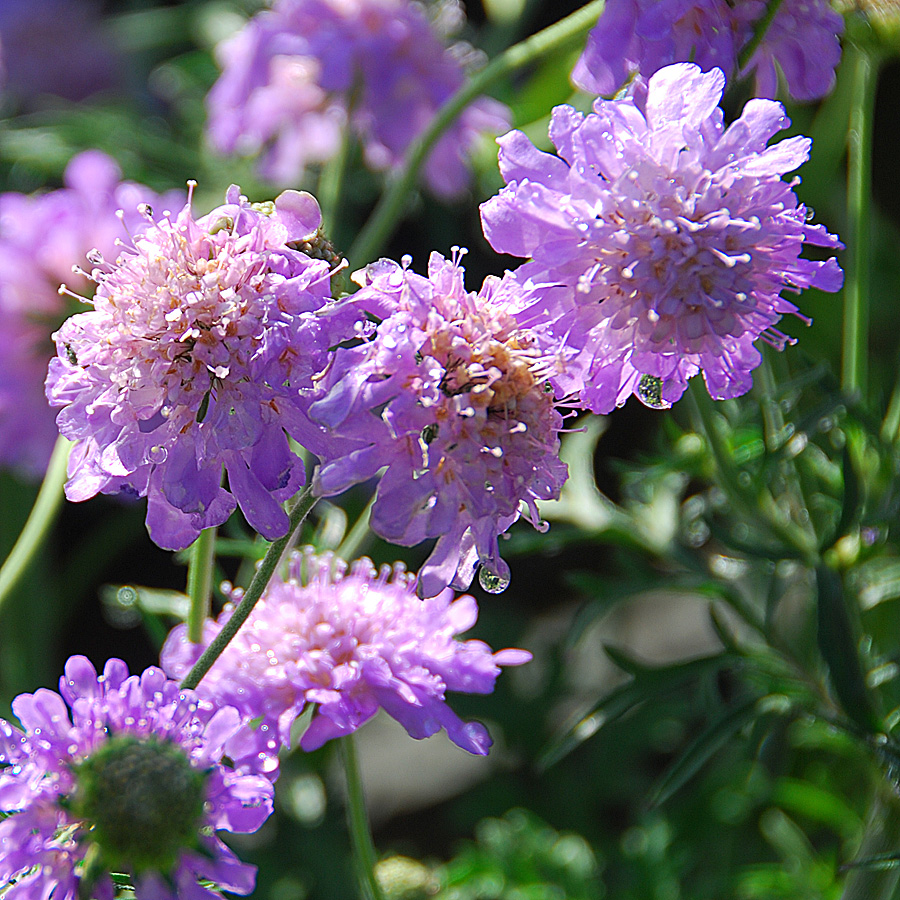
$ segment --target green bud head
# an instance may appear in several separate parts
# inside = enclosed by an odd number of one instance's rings
[[[183,749],[173,743],[152,737],[144,740],[131,735],[115,736],[75,767],[77,786],[71,801],[72,812],[89,825],[89,839],[98,846],[105,863],[114,870],[137,872],[152,870],[165,874],[172,871],[182,849],[196,847],[204,806],[205,773],[192,767]]]

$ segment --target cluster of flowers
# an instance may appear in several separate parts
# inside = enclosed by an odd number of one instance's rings
[[[162,651],[162,666],[132,676],[121,660],[109,660],[100,676],[88,660],[77,655],[67,662],[58,693],[44,689],[17,697],[12,705],[21,727],[0,719],[0,888],[7,900],[74,900],[83,896],[111,900],[116,893],[111,871],[132,885],[138,900],[210,899],[221,896],[203,881],[243,896],[254,890],[255,868],[239,861],[214,832],[255,832],[270,816],[280,748],[289,745],[292,724],[309,703],[317,709],[300,743],[308,751],[355,730],[382,708],[403,724],[413,738],[425,738],[444,728],[453,742],[471,753],[485,755],[492,744],[484,725],[462,721],[445,703],[445,692],[491,693],[501,666],[523,664],[532,655],[512,648],[495,653],[482,641],[454,639],[476,622],[478,609],[472,596],[454,599],[450,589],[425,602],[416,597],[414,581],[399,565],[377,573],[368,560],[359,560],[349,569],[340,561],[306,551],[291,558],[288,581],[275,580],[239,634],[195,691],[182,689],[170,676],[183,676],[232,613],[231,606],[206,627],[203,644],[190,644],[183,625],[173,630]]]
[[[475,600],[451,592],[469,586],[479,564],[484,588],[500,591],[510,579],[498,540],[522,514],[542,530],[538,502],[558,497],[567,474],[558,452],[565,408],[608,412],[633,394],[652,407],[668,407],[700,371],[713,398],[734,397],[748,390],[759,339],[781,348],[792,339],[775,328],[783,315],[800,313],[781,291],[838,290],[843,276],[835,260],[802,259],[804,244],[838,249],[838,238],[812,223],[785,176],[808,158],[809,140],[798,137],[767,146],[788,121],[779,102],[754,98],[728,128],[719,105],[727,77],[737,64],[762,4],[610,1],[579,69],[596,71],[610,21],[631,15],[635,37],[616,63],[604,56],[613,91],[634,67],[657,72],[585,114],[558,106],[549,127],[556,155],[541,152],[518,130],[499,139],[504,188],[481,207],[484,234],[495,249],[528,261],[468,292],[458,247],[449,259],[433,253],[425,276],[413,272],[411,259],[378,261],[355,275],[359,291],[333,300],[331,280],[339,264],[321,232],[321,213],[312,195],[288,189],[270,203],[252,204],[232,185],[222,206],[197,219],[189,196],[180,212],[155,215],[143,188],[118,184],[119,174],[97,155],[82,158],[67,176],[68,188],[36,200],[0,197],[0,253],[32,253],[44,273],[73,261],[45,239],[56,216],[73,215],[83,229],[96,220],[67,206],[98,194],[137,216],[117,253],[106,236],[66,228],[92,265],[93,307],[62,324],[45,386],[61,432],[73,441],[66,495],[77,501],[101,493],[147,496],[149,533],[160,546],[181,549],[239,508],[265,538],[281,537],[290,526],[283,506],[307,477],[291,439],[320,457],[312,490],[327,497],[382,473],[371,521],[374,532],[401,546],[438,539],[419,575],[305,552],[294,556],[194,692],[177,685],[234,613],[231,604],[194,645],[181,625],[170,634],[157,667],[133,677],[118,659],[100,675],[82,656],[70,659],[58,693],[42,689],[13,701],[21,727],[0,720],[0,884],[7,900],[114,896],[113,871],[127,877],[139,898],[214,897],[204,881],[244,895],[253,889],[254,875],[213,832],[257,830],[270,813],[279,752],[306,706],[316,707],[299,745],[307,751],[353,731],[383,708],[418,739],[444,729],[458,746],[481,755],[491,747],[485,727],[460,720],[445,703],[446,691],[490,693],[502,666],[525,663],[530,653],[455,639],[477,619]],[[372,166],[391,167],[463,75],[434,39],[420,8],[394,0],[281,0],[223,49],[226,72],[209,101],[222,147],[268,148],[272,174],[286,178],[333,153],[345,122],[359,134]],[[774,57],[789,77],[787,16],[812,10],[816,27],[838,33],[822,2],[785,0],[749,63],[761,74]],[[439,146],[427,175],[436,191],[450,193],[462,184],[460,152],[479,117],[503,115],[483,105]],[[58,299],[37,308],[24,265],[21,292],[3,285],[0,303],[53,315]],[[654,31],[664,13],[677,26],[669,39]],[[664,64],[687,52],[701,63]],[[696,25],[705,39],[681,40]]]
[[[798,311],[780,292],[813,286],[834,292],[843,278],[836,261],[801,259],[804,243],[839,248],[838,238],[812,223],[784,176],[808,158],[809,139],[794,137],[768,148],[770,138],[789,123],[779,102],[755,98],[727,129],[719,105],[725,81],[722,72],[682,62],[662,69],[621,100],[599,100],[586,116],[565,105],[554,110],[550,133],[559,155],[543,154],[516,130],[501,139],[500,166],[508,186],[481,207],[485,233],[494,249],[532,260],[502,278],[489,277],[477,293],[465,291],[459,252],[450,261],[434,253],[426,277],[411,271],[410,260],[377,262],[356,276],[362,289],[349,298],[331,300],[330,262],[318,258],[320,213],[311,195],[287,190],[273,204],[253,206],[233,186],[223,206],[196,220],[189,202],[176,218],[151,219],[113,265],[96,256],[94,310],[72,317],[60,330],[46,388],[62,433],[74,441],[66,494],[76,500],[101,492],[147,495],[150,536],[163,547],[181,549],[240,505],[249,523],[270,540],[287,531],[282,504],[303,481],[302,465],[288,445],[288,435],[320,457],[314,491],[329,496],[383,472],[371,525],[386,540],[406,546],[439,538],[417,582],[424,597],[468,586],[480,562],[485,586],[497,591],[509,581],[497,540],[523,512],[542,528],[536,502],[557,497],[567,473],[558,456],[562,405],[606,413],[634,393],[650,406],[667,407],[681,395],[689,379],[702,370],[712,397],[728,399],[746,391],[758,359],[757,338],[781,347],[791,339],[774,327],[783,314]]]
[[[432,11],[407,0],[277,0],[271,9],[258,14],[217,50],[223,73],[208,96],[210,142],[220,153],[261,154],[261,173],[276,184],[295,184],[308,164],[325,162],[337,154],[348,129],[361,143],[366,165],[377,172],[401,165],[408,146],[426,128],[442,104],[463,84],[465,50],[460,46],[446,47],[441,37],[461,24],[463,14],[458,4],[445,0]],[[430,190],[445,197],[460,192],[468,183],[467,157],[480,134],[498,135],[509,127],[509,109],[487,97],[474,102],[438,140],[422,172]]]

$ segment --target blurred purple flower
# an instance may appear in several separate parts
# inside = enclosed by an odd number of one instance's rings
[[[78,102],[99,91],[114,89],[121,85],[120,61],[101,20],[102,4],[95,0],[0,0],[0,39],[7,92],[21,105],[34,107],[36,99],[48,94]]]
[[[58,357],[51,361],[46,390],[52,404],[65,407],[56,418],[60,431],[76,443],[69,460],[68,499],[83,501],[98,492],[148,496],[147,527],[155,543],[174,550],[190,545],[202,529],[225,522],[238,502],[250,525],[270,540],[285,534],[289,522],[281,503],[295,493],[304,478],[302,461],[290,450],[287,433],[302,441],[307,424],[297,409],[298,392],[325,363],[329,346],[345,336],[342,330],[356,315],[352,309],[334,310],[330,305],[330,265],[293,247],[316,236],[320,220],[319,206],[311,195],[287,190],[271,204],[251,205],[232,185],[224,205],[195,221],[190,200],[177,217],[153,220],[148,210],[146,231],[111,264],[96,256],[92,276],[98,283],[93,310],[68,319],[56,334]],[[223,467],[227,471],[230,491],[222,487]]]
[[[537,335],[519,327],[513,316],[523,303],[524,291],[511,279],[487,278],[478,294],[466,292],[457,257],[452,262],[433,252],[426,279],[387,259],[373,264],[363,274],[364,287],[352,297],[353,306],[381,320],[372,339],[350,349],[339,349],[321,384],[324,395],[309,407],[312,420],[328,431],[328,442],[310,447],[323,461],[316,474],[315,491],[327,497],[370,478],[386,465],[370,520],[372,529],[388,541],[408,547],[429,538],[439,539],[418,578],[422,596],[434,596],[450,583],[459,590],[468,587],[479,562],[482,587],[499,592],[509,583],[509,570],[499,553],[498,537],[519,517],[523,503],[534,526],[544,529],[535,501],[556,498],[568,473],[558,458],[560,417],[546,383],[547,370],[556,363]]]
[[[73,265],[84,263],[86,254],[93,249],[114,257],[117,253],[116,239],[125,232],[116,210],[125,210],[124,225],[133,234],[145,223],[136,211],[139,203],[183,203],[183,192],[171,192],[161,197],[142,185],[121,181],[121,172],[112,158],[92,149],[75,156],[64,171],[64,188],[37,195],[0,193],[0,412],[0,465],[13,466],[26,475],[39,475],[44,471],[57,435],[54,417],[44,395],[43,384],[53,347],[50,335],[62,319],[68,306],[57,290],[64,279],[81,291],[91,291],[91,281],[72,272]]]
[[[651,406],[666,407],[680,397],[689,378],[702,369],[710,394],[718,399],[738,396],[751,387],[750,371],[760,362],[757,337],[781,349],[790,339],[774,327],[784,313],[799,314],[795,305],[779,296],[784,288],[796,293],[810,285],[830,292],[840,289],[843,275],[834,257],[823,262],[799,258],[804,243],[831,248],[843,246],[820,225],[808,224],[808,212],[782,177],[807,160],[811,141],[797,136],[767,148],[769,138],[789,123],[779,102],[751,99],[738,120],[725,130],[719,103],[725,81],[720,69],[705,74],[694,64],[674,64],[659,71],[624,100],[596,100],[593,113],[585,116],[566,105],[555,108],[549,132],[560,156],[539,152],[520,131],[501,137],[500,166],[508,186],[481,206],[484,231],[495,250],[533,259],[514,273],[539,298],[517,317],[522,324],[550,324],[578,355],[553,382],[563,391],[583,390],[582,401],[596,412],[607,412],[634,392]]]
[[[729,79],[737,73],[739,57],[767,12],[764,0],[743,0],[737,4],[726,0],[609,0],[598,22],[589,35],[584,53],[579,59],[572,74],[574,83],[588,92],[611,96],[636,72],[647,78],[664,66],[678,62],[694,62],[706,71],[718,66]],[[840,36],[844,22],[825,0],[783,0],[757,49],[740,74],[744,76],[756,71],[755,94],[760,97],[773,98],[778,88],[776,65],[783,71],[789,94],[797,100],[816,100],[828,94],[835,84],[835,69],[841,58]]]
[[[446,692],[492,693],[501,666],[523,664],[532,658],[526,650],[508,649],[494,653],[483,641],[454,639],[474,625],[479,611],[472,596],[454,597],[449,588],[424,601],[415,595],[415,579],[399,564],[376,571],[369,559],[357,560],[351,567],[327,554],[316,556],[308,549],[291,557],[289,581],[274,580],[244,625],[201,682],[197,690],[217,703],[235,705],[247,718],[262,718],[256,733],[267,741],[273,735],[289,746],[291,725],[309,702],[317,709],[299,744],[305,751],[314,750],[333,738],[355,731],[381,708],[402,724],[412,737],[420,740],[444,728],[453,742],[471,753],[485,755],[493,742],[480,723],[462,721],[446,704]],[[176,678],[186,674],[231,615],[231,606],[215,622],[207,620],[202,644],[190,644],[184,624],[176,627],[169,636],[161,653],[161,665]]]
[[[325,162],[337,153],[347,126],[361,142],[367,166],[378,171],[400,166],[411,142],[426,128],[439,108],[462,85],[465,76],[459,53],[444,45],[421,5],[403,0],[278,0],[271,9],[257,14],[242,31],[221,45],[217,54],[224,72],[208,96],[210,142],[220,153],[262,154],[262,175],[279,184],[296,183],[307,164]],[[468,107],[438,141],[422,169],[426,183],[437,194],[447,196],[463,191],[469,180],[466,159],[480,133],[498,134],[509,128],[509,110],[491,98],[481,98]]]
[[[138,900],[174,900],[185,897],[212,900],[221,896],[197,881],[209,881],[243,896],[253,891],[256,867],[241,863],[212,831],[255,832],[272,812],[273,788],[269,777],[247,768],[235,769],[221,759],[241,746],[249,730],[235,708],[218,708],[169,680],[159,668],[148,668],[141,676],[131,675],[122,660],[110,659],[100,677],[86,657],[74,656],[68,660],[58,693],[44,689],[18,696],[11,705],[22,729],[0,719],[0,879],[9,900],[73,900],[84,895],[112,900],[115,890],[109,871],[130,873]],[[265,757],[271,774],[278,759]],[[92,893],[84,878],[96,879]]]

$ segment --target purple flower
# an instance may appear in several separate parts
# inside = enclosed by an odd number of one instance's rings
[[[707,71],[717,66],[730,78],[737,73],[739,56],[761,25],[767,9],[764,0],[742,0],[739,4],[725,0],[609,0],[573,71],[573,82],[584,90],[605,95],[613,94],[636,72],[646,78],[670,63],[692,61]],[[783,0],[760,44],[740,74],[744,76],[756,71],[756,96],[773,98],[777,90],[776,62],[784,74],[789,94],[799,100],[815,100],[831,92],[841,54],[839,38],[844,22],[826,0]]]
[[[135,234],[144,223],[135,210],[140,203],[183,202],[183,192],[172,192],[161,198],[142,185],[121,181],[121,172],[114,161],[100,151],[86,151],[73,158],[65,170],[64,188],[35,196],[9,192],[0,195],[0,414],[0,465],[10,465],[31,476],[43,473],[57,434],[53,414],[44,395],[43,384],[49,360],[54,352],[50,335],[63,319],[67,304],[58,291],[61,280],[67,280],[81,291],[92,287],[87,278],[72,274],[72,266],[81,263],[92,248],[113,256],[117,253],[115,242],[122,232],[122,222],[115,213],[123,208],[125,227]]]
[[[296,183],[307,165],[326,161],[337,153],[347,127],[361,141],[366,165],[377,171],[400,166],[410,143],[426,128],[439,108],[463,84],[465,73],[455,48],[446,48],[420,5],[403,0],[278,0],[272,9],[257,14],[242,31],[220,46],[218,53],[223,74],[208,96],[210,142],[220,153],[262,154],[262,175],[279,184]],[[468,184],[467,158],[480,133],[498,134],[508,128],[509,110],[495,101],[483,97],[468,107],[438,141],[423,169],[426,182],[437,195],[453,195]]]
[[[310,549],[291,556],[289,581],[274,580],[245,623],[197,688],[218,703],[234,704],[247,718],[262,719],[258,732],[267,737],[275,733],[288,746],[291,725],[309,702],[317,709],[299,744],[307,752],[357,729],[382,708],[419,740],[445,728],[452,742],[474,754],[486,755],[492,741],[480,723],[462,721],[446,704],[446,692],[492,693],[501,666],[525,664],[532,656],[526,650],[508,649],[495,653],[481,640],[456,641],[454,637],[474,626],[479,611],[472,596],[454,598],[449,588],[424,601],[415,595],[415,579],[399,564],[376,571],[369,559],[357,560],[351,567],[327,554],[315,556]],[[162,649],[161,665],[177,678],[186,673],[232,614],[229,606],[216,622],[207,621],[202,645],[190,644],[184,624],[174,628]]]
[[[500,165],[508,186],[481,207],[484,232],[495,250],[533,259],[514,274],[538,299],[517,317],[522,324],[549,324],[577,355],[565,372],[552,378],[560,390],[583,390],[582,401],[595,412],[607,412],[634,392],[652,406],[668,406],[682,395],[688,379],[702,369],[710,394],[717,399],[739,396],[751,387],[750,371],[760,362],[757,337],[780,348],[792,340],[773,327],[785,313],[799,314],[795,305],[779,295],[811,286],[830,292],[840,289],[843,275],[834,257],[823,262],[799,258],[804,243],[837,249],[843,245],[821,225],[808,224],[809,213],[782,177],[807,159],[811,140],[796,136],[767,148],[768,139],[789,123],[779,102],[751,99],[739,119],[726,129],[718,106],[725,80],[720,70],[704,73],[693,63],[663,68],[625,100],[596,100],[593,114],[584,116],[566,105],[555,108],[549,132],[560,156],[538,152],[522,133],[515,131],[501,138]]]
[[[241,863],[212,832],[255,832],[273,811],[271,778],[250,769],[226,766],[221,759],[241,747],[249,730],[234,707],[217,708],[191,691],[183,691],[157,667],[132,676],[122,660],[110,659],[100,677],[86,657],[74,656],[67,662],[59,693],[44,689],[18,696],[11,705],[22,729],[0,719],[0,883],[8,900],[75,900],[82,895],[112,900],[115,890],[109,871],[130,874],[138,900],[174,900],[178,898],[217,898],[221,895],[198,883],[209,881],[237,894],[250,894],[255,883],[255,867]],[[271,774],[277,767],[277,758],[267,753],[264,764]]]
[[[203,529],[225,521],[238,503],[251,526],[270,540],[285,534],[289,522],[281,504],[295,493],[304,478],[302,462],[289,448],[288,434],[302,441],[307,422],[298,413],[298,392],[325,363],[329,346],[340,338],[354,312],[331,309],[329,264],[294,248],[315,237],[320,220],[319,206],[311,195],[287,190],[272,204],[253,206],[232,185],[223,206],[195,221],[190,200],[177,217],[154,221],[147,211],[148,229],[110,265],[97,255],[92,276],[98,283],[93,310],[70,318],[55,335],[58,357],[51,361],[46,390],[52,404],[64,407],[57,420],[60,431],[75,442],[70,458],[67,497],[77,502],[98,492],[148,496],[147,526],[153,540],[163,548],[178,549],[189,545]],[[230,490],[221,487],[224,467]]]
[[[121,57],[102,21],[102,3],[97,0],[29,0],[23,3],[16,0],[0,0],[0,40],[8,94],[25,106],[33,108],[46,105],[47,93],[73,101],[80,101],[99,91],[122,90]],[[55,52],[49,53],[47,47],[53,47]]]
[[[421,595],[431,597],[450,584],[459,589],[467,588],[480,562],[482,587],[497,592],[509,583],[509,568],[499,555],[498,537],[519,517],[523,503],[534,526],[543,528],[535,500],[556,498],[568,472],[558,458],[560,417],[546,383],[546,371],[555,363],[535,332],[527,331],[515,323],[514,314],[524,301],[524,291],[511,279],[488,278],[478,294],[466,292],[459,264],[432,253],[427,279],[387,259],[370,266],[362,275],[365,287],[351,298],[353,305],[381,321],[371,339],[351,349],[339,349],[321,384],[324,396],[310,406],[310,418],[328,431],[329,440],[309,447],[321,457],[314,490],[327,497],[370,478],[386,465],[371,518],[371,529],[387,540],[407,547],[429,538],[439,539],[418,578]]]

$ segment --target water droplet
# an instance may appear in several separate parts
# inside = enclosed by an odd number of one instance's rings
[[[498,594],[504,591],[510,583],[508,578],[505,578],[498,574],[491,572],[483,564],[479,571],[479,584],[487,593]]]
[[[167,452],[166,448],[159,445],[151,446],[148,452],[148,457],[150,462],[156,464],[161,464],[165,462],[167,458]]]
[[[662,389],[663,383],[661,378],[647,374],[643,374],[639,381],[636,392],[639,399],[646,405],[651,408],[658,409],[666,409],[670,408],[671,404],[665,401],[662,396]]]

